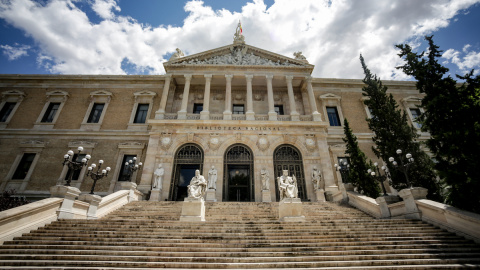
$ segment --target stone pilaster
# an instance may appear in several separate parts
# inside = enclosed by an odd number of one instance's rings
[[[295,99],[293,91],[292,80],[293,80],[293,76],[285,76],[286,80],[288,93],[290,110],[291,120],[294,121],[300,121],[299,113],[297,112],[296,107]]]
[[[151,135],[149,139],[145,160],[143,165],[141,178],[140,182],[138,186],[138,190],[146,194],[151,189],[152,183],[152,179],[156,166],[155,161],[156,163],[156,156],[158,152],[158,148],[160,141],[160,135]]]
[[[178,115],[177,118],[180,119],[186,119],[187,114],[187,110],[189,95],[190,81],[191,83],[192,75],[190,74],[186,74],[184,75],[185,79],[185,82],[183,96],[181,105],[181,109],[182,110],[178,111]]]
[[[204,75],[205,79],[205,83],[204,98],[203,109],[200,113],[200,119],[205,120],[209,120],[209,108],[210,94],[210,90],[212,75],[210,74],[206,74]]]
[[[234,75],[228,74],[226,76],[225,74],[226,80],[226,86],[225,105],[225,109],[223,113],[223,120],[232,120],[232,112],[231,110],[232,106],[231,102],[232,98],[231,89],[231,84],[233,76]]]
[[[247,84],[246,90],[247,92],[247,103],[246,120],[255,120],[255,114],[253,110],[253,100],[252,87],[252,83],[253,75],[245,75]]]
[[[266,75],[267,86],[268,102],[268,106],[269,110],[268,112],[269,120],[272,121],[276,121],[277,119],[277,114],[275,111],[274,106],[273,91],[273,87],[272,85],[273,75],[268,74],[270,75]]]
[[[165,77],[165,81],[164,85],[159,109],[156,111],[155,115],[155,119],[164,119],[165,110],[167,101],[170,84],[172,76],[171,74],[166,74]]]

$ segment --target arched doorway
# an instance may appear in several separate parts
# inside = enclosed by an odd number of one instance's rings
[[[277,200],[279,200],[279,192],[277,180],[277,177],[281,176],[283,170],[288,170],[290,176],[295,175],[297,179],[298,191],[298,196],[302,201],[307,199],[305,184],[305,177],[303,164],[303,160],[301,154],[299,150],[293,146],[289,145],[280,145],[275,149],[274,154],[274,161],[275,187]]]
[[[246,145],[237,144],[229,147],[226,151],[224,157],[224,178],[223,201],[254,201],[254,180],[253,153]]]
[[[185,197],[188,197],[187,187],[194,176],[197,169],[202,173],[203,167],[203,159],[204,155],[202,149],[198,145],[194,144],[187,144],[180,147],[177,151],[175,155],[174,166],[174,174],[171,183],[169,196],[169,200],[174,201],[183,201]]]

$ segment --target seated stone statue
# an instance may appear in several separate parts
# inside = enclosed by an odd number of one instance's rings
[[[297,181],[295,176],[290,177],[289,175],[288,177],[288,170],[283,170],[283,175],[277,178],[280,196],[280,201],[284,199],[285,198],[298,198],[298,192]]]
[[[206,189],[207,185],[207,181],[205,180],[204,176],[200,175],[200,171],[196,169],[195,174],[195,176],[191,179],[190,183],[187,188],[188,188],[188,197],[191,198],[202,198],[205,194]]]

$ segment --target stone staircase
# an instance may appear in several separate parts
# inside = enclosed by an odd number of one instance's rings
[[[181,211],[182,202],[141,202],[131,203],[100,220],[61,220],[4,243],[0,248],[0,269],[149,269],[156,268],[179,269],[258,269],[262,268],[289,269],[461,269],[469,268],[480,269],[480,245],[422,222],[409,220],[377,220],[351,207],[330,203],[303,203],[306,223],[278,223],[278,203],[240,203],[224,202],[206,203],[206,223],[187,223],[178,221]]]

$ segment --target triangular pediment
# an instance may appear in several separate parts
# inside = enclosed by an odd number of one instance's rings
[[[168,67],[185,66],[189,66],[193,67],[198,66],[248,66],[275,67],[281,67],[309,69],[313,69],[314,66],[310,64],[304,59],[297,59],[291,58],[245,44],[234,44],[207,51],[187,56],[175,57],[177,56],[172,57],[169,61],[164,63],[165,68],[168,72]]]

